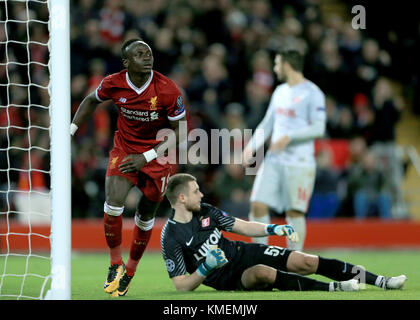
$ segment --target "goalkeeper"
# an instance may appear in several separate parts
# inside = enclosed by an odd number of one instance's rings
[[[200,203],[203,196],[194,176],[187,174],[176,174],[169,179],[166,195],[173,209],[173,213],[162,230],[161,237],[161,247],[167,270],[176,289],[190,291],[202,284],[221,290],[273,290],[271,289],[306,291],[314,290],[327,291],[359,291],[359,282],[377,286],[386,289],[401,289],[406,281],[406,276],[388,277],[371,273],[349,263],[334,259],[329,259],[275,246],[237,241],[232,241],[224,237],[221,230],[252,237],[272,235],[287,236],[290,241],[297,241],[297,234],[291,226],[267,224],[256,222],[248,222],[231,216],[216,207]],[[319,274],[335,281],[324,282],[305,277],[310,274]]]

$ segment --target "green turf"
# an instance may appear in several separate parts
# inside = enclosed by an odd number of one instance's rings
[[[387,275],[407,274],[408,280],[403,290],[384,291],[372,286],[367,286],[365,290],[358,292],[282,292],[278,291],[266,292],[218,292],[205,286],[201,286],[193,292],[176,292],[167,274],[161,255],[157,253],[146,253],[138,266],[138,272],[133,280],[127,296],[118,299],[181,300],[242,300],[303,299],[332,300],[350,299],[354,300],[387,299],[396,300],[400,299],[411,300],[420,300],[420,251],[412,251],[403,250],[399,251],[333,251],[311,252],[326,257],[339,259],[363,266],[371,272]],[[109,258],[107,254],[83,254],[74,252],[72,258],[72,299],[79,300],[91,300],[112,299],[109,295],[105,294],[102,288],[106,275]],[[12,297],[3,295],[18,295],[39,297],[44,278],[29,275],[24,279],[20,276],[8,276],[3,278],[0,294],[0,299],[16,299]],[[0,277],[6,270],[7,274],[21,274],[26,271],[32,274],[46,275],[49,261],[34,257],[27,259],[23,257],[8,257],[5,269],[5,263],[6,259],[2,256],[0,260]],[[325,277],[318,276],[312,276],[317,279],[328,281]],[[123,256],[127,258],[127,252]]]

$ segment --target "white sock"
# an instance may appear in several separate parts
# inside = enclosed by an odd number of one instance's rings
[[[298,234],[299,238],[299,242],[291,242],[288,238],[287,241],[287,245],[288,249],[302,251],[306,235],[306,220],[304,216],[300,216],[302,217],[286,217],[286,222],[293,227]]]
[[[253,221],[262,223],[266,224],[270,224],[270,215],[268,214],[264,216],[260,217],[255,217],[250,213],[248,217],[249,219],[249,221]],[[268,244],[268,237],[256,237],[251,239],[255,243],[264,244]]]
[[[376,280],[375,282],[375,286],[379,287],[381,288],[383,284],[383,281],[385,281],[385,277],[380,275],[379,275]]]

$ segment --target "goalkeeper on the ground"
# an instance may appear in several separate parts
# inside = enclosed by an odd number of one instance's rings
[[[373,285],[386,289],[401,289],[406,281],[406,276],[388,277],[377,275],[352,264],[275,246],[237,241],[231,241],[223,236],[222,230],[252,237],[272,235],[285,236],[291,241],[297,241],[297,234],[290,225],[279,225],[250,222],[235,218],[215,207],[201,202],[203,196],[194,177],[188,174],[176,174],[169,179],[166,195],[173,209],[172,215],[162,230],[161,239],[161,247],[167,270],[177,290],[195,290],[201,283],[219,290],[269,290],[273,289],[307,291],[311,290],[332,291],[359,291],[359,284]],[[335,281],[323,282],[304,276],[311,274],[319,274]]]

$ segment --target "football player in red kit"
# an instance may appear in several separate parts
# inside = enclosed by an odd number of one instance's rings
[[[158,158],[164,156],[161,146],[166,142],[157,138],[158,131],[162,129],[174,129],[178,143],[182,142],[180,135],[180,122],[185,120],[186,113],[181,93],[174,82],[153,69],[153,55],[150,46],[140,39],[132,39],[125,42],[121,49],[122,61],[125,69],[117,73],[106,76],[96,90],[88,95],[79,106],[70,128],[72,136],[77,130],[93,113],[97,105],[106,100],[112,99],[118,110],[118,128],[114,136],[114,147],[110,152],[105,184],[106,200],[104,204],[104,228],[105,236],[110,252],[110,265],[104,287],[105,291],[113,296],[122,296],[126,294],[131,280],[135,273],[139,261],[149,241],[154,223],[154,216],[164,195],[168,179],[174,172],[174,165],[167,163],[159,162]],[[143,194],[135,214],[135,223],[129,257],[125,265],[122,259],[121,247],[122,233],[122,215],[127,194],[133,186],[137,186]]]

